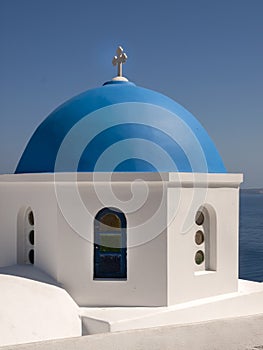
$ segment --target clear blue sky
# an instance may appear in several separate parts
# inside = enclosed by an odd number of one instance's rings
[[[242,172],[245,176],[244,187],[263,187],[263,4],[263,0],[136,0],[130,1],[108,0],[0,0],[0,173],[12,173],[27,142],[37,126],[50,112],[67,99],[87,89],[99,86],[116,75],[111,62],[117,46],[122,45],[130,58],[123,70],[128,79],[137,84],[166,94],[190,110],[204,126],[214,141],[229,172]]]

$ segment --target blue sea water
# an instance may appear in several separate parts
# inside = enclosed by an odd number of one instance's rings
[[[240,245],[239,252],[239,278],[262,282],[263,280],[263,194],[255,194],[241,193],[240,200],[240,217],[239,240]]]

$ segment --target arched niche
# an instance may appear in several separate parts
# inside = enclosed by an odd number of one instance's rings
[[[205,204],[199,208],[196,214],[195,221],[196,226],[195,239],[196,249],[195,258],[195,262],[197,266],[196,270],[216,271],[217,267],[217,228],[216,213],[214,208],[209,204]]]
[[[35,240],[35,216],[33,211],[31,207],[24,207],[19,210],[17,221],[17,264],[34,264]]]

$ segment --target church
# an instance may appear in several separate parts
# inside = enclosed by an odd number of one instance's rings
[[[0,300],[3,333],[0,337],[0,346],[12,344],[171,324],[182,324],[263,312],[263,286],[259,283],[238,280],[239,189],[243,178],[241,174],[228,173],[216,148],[206,131],[193,115],[176,102],[157,92],[137,86],[122,75],[122,66],[128,58],[120,46],[112,61],[118,68],[117,76],[103,85],[74,97],[57,108],[38,126],[28,143],[13,174],[0,175],[0,277],[4,293]]]

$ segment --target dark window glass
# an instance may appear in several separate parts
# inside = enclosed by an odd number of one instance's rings
[[[195,261],[197,265],[199,265],[203,263],[204,261],[204,252],[200,250],[196,252],[195,257]]]
[[[29,234],[29,240],[30,244],[34,245],[34,230],[31,230]]]
[[[204,241],[204,233],[200,230],[198,230],[195,235],[195,243],[198,245],[202,244]]]
[[[28,255],[30,263],[33,264],[34,264],[34,251],[32,248],[29,252],[29,255]]]
[[[204,214],[200,211],[198,211],[196,215],[195,221],[197,225],[202,225],[204,222]]]
[[[28,218],[29,224],[33,226],[34,224],[34,216],[32,211],[31,210],[28,214]]]
[[[110,278],[123,279],[127,279],[127,253],[126,222],[125,214],[116,209],[108,208],[103,208],[96,216],[94,223],[94,278],[101,278],[105,279]]]

